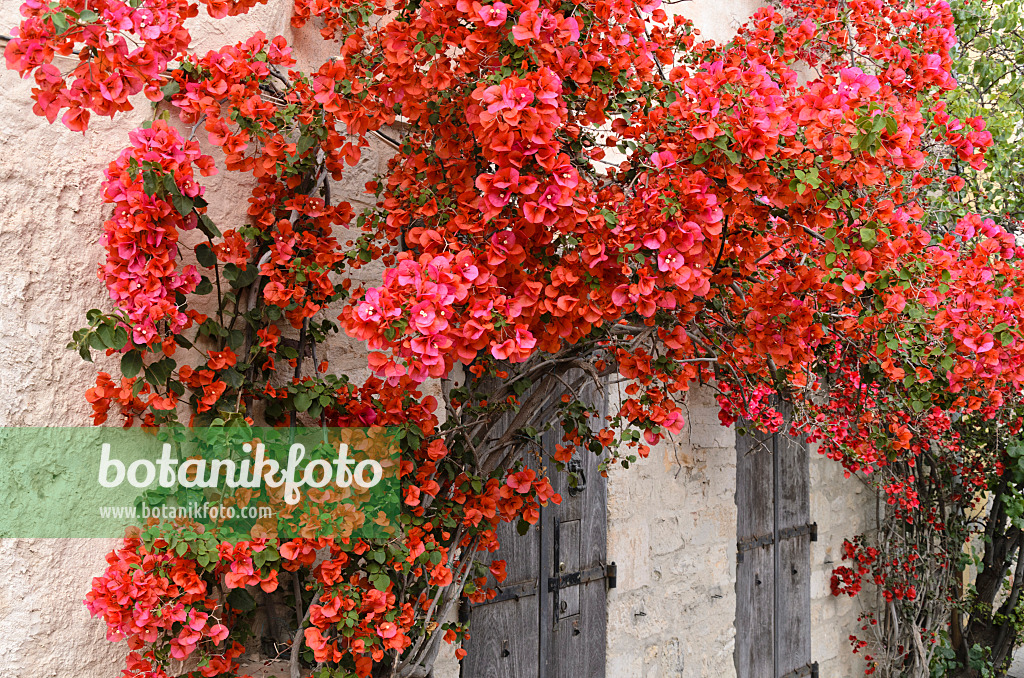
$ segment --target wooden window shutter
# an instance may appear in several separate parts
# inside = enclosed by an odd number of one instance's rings
[[[809,457],[806,443],[783,434],[767,434],[754,431],[748,435],[737,434],[737,462],[736,491],[737,513],[737,592],[735,661],[738,678],[796,678],[800,676],[817,676],[817,665],[811,662],[810,631],[810,542],[816,539],[816,526],[809,521]]]

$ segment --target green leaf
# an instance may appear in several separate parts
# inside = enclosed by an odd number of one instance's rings
[[[296,145],[297,151],[300,155],[303,154],[319,142],[317,139],[310,136],[305,135],[301,136]]]
[[[149,196],[155,196],[157,188],[156,177],[153,171],[149,170],[143,172],[143,184],[144,192]]]
[[[116,348],[114,338],[115,332],[115,328],[108,324],[103,324],[98,326],[96,331],[105,348]]]
[[[154,385],[162,385],[166,383],[176,366],[176,361],[168,357],[166,357],[155,363],[144,368],[147,380]]]
[[[233,389],[238,389],[242,384],[244,376],[235,369],[232,368],[225,371],[221,376],[226,383]]]
[[[293,400],[293,404],[297,412],[306,412],[312,403],[312,397],[307,393],[300,393],[295,396]]]
[[[143,364],[142,354],[137,350],[132,350],[123,355],[121,362],[121,371],[123,376],[127,378],[131,378],[136,376],[142,368]]]
[[[61,12],[55,12],[50,14],[54,27],[58,34],[66,31],[69,27],[69,25],[66,16]]]
[[[179,193],[172,196],[172,201],[176,210],[183,216],[188,216],[194,210],[194,201],[189,197]]]
[[[206,243],[200,243],[195,249],[197,260],[199,264],[207,268],[213,268],[217,262],[216,257],[210,246]]]
[[[244,589],[236,588],[231,591],[227,597],[228,604],[234,609],[245,612],[254,610],[256,607],[256,602],[250,593]]]
[[[255,281],[258,276],[258,267],[254,265],[250,265],[244,270],[234,264],[227,264],[224,268],[224,276],[229,282],[233,288],[240,289],[249,286]]]
[[[170,80],[167,84],[160,88],[162,93],[164,94],[165,98],[169,98],[176,94],[180,91],[180,87],[179,83],[175,80]]]
[[[222,237],[222,234],[210,218],[205,214],[200,214],[199,219],[198,226],[201,232],[202,232],[210,238],[218,238]]]

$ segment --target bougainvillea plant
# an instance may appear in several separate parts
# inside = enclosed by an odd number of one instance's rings
[[[930,450],[930,437],[959,415],[995,419],[1015,402],[1024,375],[1021,248],[994,222],[969,214],[944,227],[925,219],[930,197],[949,177],[950,165],[982,171],[990,137],[981,118],[957,119],[946,109],[955,34],[949,5],[938,0],[790,0],[759,10],[731,42],[715,45],[651,1],[295,0],[292,26],[331,44],[332,59],[300,71],[285,38],[260,35],[203,55],[192,53],[186,21],[202,9],[190,0],[30,0],[6,52],[7,66],[35,79],[34,112],[84,133],[92,116],[115,116],[150,98],[160,111],[105,171],[104,198],[112,206],[99,273],[110,292],[113,310],[93,313],[72,344],[87,358],[93,348],[120,355],[121,376],[102,373],[87,394],[99,425],[113,409],[126,423],[220,425],[235,421],[401,427],[404,505],[401,536],[389,541],[314,538],[217,544],[202,535],[148,543],[128,538],[94,585],[86,603],[131,650],[123,676],[161,678],[188,660],[194,676],[234,676],[258,600],[288,591],[291,618],[265,613],[290,658],[292,676],[427,676],[443,642],[459,644],[468,630],[449,614],[461,596],[482,601],[504,577],[495,531],[500,522],[535,523],[542,504],[560,501],[548,479],[578,453],[626,464],[684,426],[682,403],[694,383],[716,388],[725,424],[744,418],[764,428],[806,434],[854,474],[906,468],[887,493],[894,505],[913,507],[915,460]],[[372,207],[359,212],[332,190],[376,136],[394,142],[387,172],[365,185]],[[245,223],[214,224],[202,181],[219,167],[252,184]],[[373,376],[361,384],[332,372],[322,345],[337,330],[365,343]],[[597,420],[599,387],[612,375],[627,384],[606,420]],[[254,1],[204,0],[213,18],[246,13]],[[562,443],[536,465],[540,435],[553,426]],[[917,596],[911,583],[894,579],[879,582],[893,598]],[[786,423],[772,404],[779,395],[793,402],[796,416]],[[967,486],[982,469],[959,463]],[[203,154],[200,134],[219,156]]]
[[[884,676],[921,675],[975,678],[1006,675],[1014,650],[1024,639],[1024,603],[1024,562],[1021,558],[1022,490],[1020,401],[1011,398],[996,409],[986,408],[976,412],[932,413],[924,446],[872,474],[871,483],[886,499],[875,533],[859,536],[845,544],[846,562],[833,573],[832,586],[835,595],[856,595],[862,588],[878,594],[875,610],[851,638],[855,651],[868,658],[867,670]],[[942,95],[950,113],[965,118],[983,116],[993,137],[984,172],[973,172],[957,157],[945,166],[945,183],[933,184],[923,205],[928,230],[942,232],[973,212],[1015,235],[1020,243],[1021,228],[1019,139],[1024,125],[1024,105],[1019,96],[1023,75],[1017,65],[1024,43],[1020,0],[965,0],[951,5],[958,41],[953,50],[951,71],[959,87]]]

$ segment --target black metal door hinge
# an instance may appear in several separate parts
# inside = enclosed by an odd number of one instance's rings
[[[742,563],[745,551],[766,546],[775,543],[775,534],[766,534],[761,536],[748,538],[737,542],[737,562]],[[818,531],[816,523],[809,523],[803,525],[780,529],[778,535],[780,540],[795,538],[804,535],[809,535],[810,542],[816,542],[818,538]]]
[[[819,670],[817,662],[813,662],[805,665],[785,674],[780,678],[819,678]]]
[[[607,565],[599,565],[576,572],[548,578],[548,592],[554,592],[569,587],[584,584],[602,579],[606,580],[607,589],[615,588],[617,583],[617,568],[615,562]]]

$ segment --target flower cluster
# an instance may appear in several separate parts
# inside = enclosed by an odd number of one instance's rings
[[[32,0],[22,5],[23,20],[5,54],[7,66],[24,75],[32,73],[38,87],[33,89],[34,111],[52,122],[64,111],[61,121],[72,130],[85,131],[92,113],[111,116],[133,108],[129,98],[143,91],[152,100],[162,100],[160,75],[172,61],[186,54],[191,38],[183,23],[197,14],[196,5],[185,0],[156,0],[142,4],[125,3],[118,0],[70,0],[54,3]],[[53,64],[54,56],[71,54],[73,49],[78,50],[78,65],[65,72]]]
[[[192,293],[201,280],[194,266],[176,267],[179,231],[195,228],[206,203],[202,200],[203,188],[194,180],[193,165],[206,177],[216,172],[212,158],[201,153],[198,143],[186,141],[163,121],[156,121],[150,128],[133,131],[130,136],[132,144],[105,172],[104,197],[106,202],[114,205],[114,214],[104,225],[103,243],[107,251],[107,261],[100,266],[100,276],[106,284],[112,300],[125,312],[130,323],[134,345],[149,346],[159,341],[158,325],[165,324],[168,331],[176,334],[189,327],[196,314],[179,309],[176,296]]]

